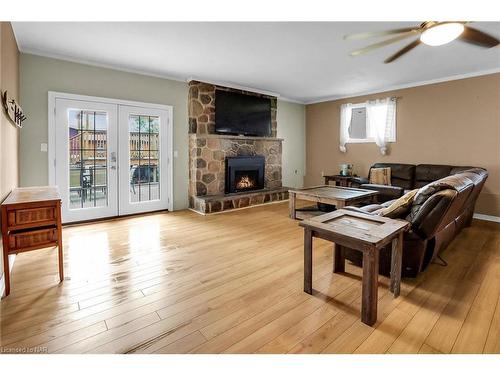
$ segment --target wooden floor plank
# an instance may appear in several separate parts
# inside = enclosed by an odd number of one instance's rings
[[[345,274],[332,274],[332,243],[315,239],[313,259],[313,296],[303,293],[303,232],[297,222],[288,218],[285,202],[217,215],[203,216],[187,211],[139,216],[63,228],[66,280],[60,285],[58,281],[56,254],[51,248],[19,255],[14,266],[11,295],[0,302],[0,345],[12,348],[42,346],[50,353],[233,353],[379,353],[388,352],[437,353],[500,353],[500,225],[478,221],[462,231],[443,254],[449,264],[446,268],[433,264],[416,279],[403,279],[401,297],[394,299],[388,291],[388,278],[380,277],[378,321],[372,328],[360,322],[361,270],[347,262]]]
[[[482,282],[478,292],[458,335],[451,352],[454,353],[482,353],[486,343],[500,293],[500,263],[494,263],[489,269]]]
[[[450,353],[454,343],[473,302],[479,288],[478,284],[467,281],[463,281],[458,289],[457,287],[454,295],[440,315],[436,323],[424,343],[443,353]]]
[[[404,329],[411,319],[411,316],[395,308],[388,316],[366,339],[354,352],[363,354],[370,353],[376,353],[380,354],[385,353],[388,349],[398,337],[403,329]]]
[[[485,345],[484,352],[490,354],[500,353],[500,298],[499,296],[495,311],[495,312],[488,334],[487,340]]]

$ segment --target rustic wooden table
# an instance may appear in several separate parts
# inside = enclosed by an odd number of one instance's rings
[[[352,176],[332,175],[325,175],[324,177],[324,181],[325,185],[329,185],[330,180],[335,182],[335,186],[348,187],[349,187]]]
[[[378,192],[371,190],[333,186],[317,186],[306,188],[289,190],[289,214],[291,219],[296,219],[296,200],[303,200],[320,203],[335,205],[337,209],[342,208],[348,205],[352,205],[367,201],[371,201],[377,196]]]
[[[60,281],[64,280],[63,267],[62,230],[61,219],[61,199],[57,187],[31,187],[29,188],[17,188],[13,190],[1,205],[1,217],[5,286],[5,296],[8,296],[10,292],[9,255],[54,246],[58,246],[59,268]]]
[[[304,291],[312,295],[312,243],[314,237],[325,239],[334,243],[334,273],[345,272],[345,261],[341,246],[360,251],[363,255],[362,298],[361,321],[370,326],[376,323],[377,315],[379,256],[379,252],[382,247],[392,242],[392,253],[390,290],[396,298],[400,292],[403,233],[410,226],[409,222],[398,220],[346,210],[339,210],[310,219],[302,221],[299,226],[304,227]]]

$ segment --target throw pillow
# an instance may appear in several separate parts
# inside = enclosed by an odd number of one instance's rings
[[[381,216],[388,217],[392,219],[401,218],[407,215],[410,210],[415,197],[419,189],[415,189],[408,192],[401,197],[397,199],[387,207],[382,209],[378,214]]]
[[[387,167],[383,168],[371,168],[370,173],[370,184],[389,185],[391,185],[391,169],[390,167]]]

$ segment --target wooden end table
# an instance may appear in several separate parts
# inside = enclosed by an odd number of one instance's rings
[[[312,245],[314,237],[334,242],[334,273],[345,272],[345,259],[341,246],[360,251],[363,255],[362,297],[361,322],[371,326],[377,321],[378,282],[379,264],[379,252],[382,247],[392,242],[392,250],[390,290],[395,298],[399,296],[400,290],[402,255],[403,233],[409,228],[410,222],[394,219],[342,209],[303,221],[299,224],[304,228],[304,291],[312,295]]]
[[[335,205],[337,209],[342,208],[348,205],[352,205],[364,202],[369,202],[373,201],[378,193],[377,191],[364,189],[333,186],[327,185],[329,186],[318,186],[300,189],[295,189],[289,190],[289,217],[296,220],[296,200],[302,200],[333,205]]]
[[[335,182],[335,186],[348,187],[350,186],[350,181],[353,176],[333,175],[325,175],[324,177],[324,181],[325,185],[329,185],[330,180]]]
[[[61,214],[61,199],[57,187],[43,187],[15,188],[8,196],[1,205],[1,220],[5,285],[5,296],[8,296],[10,292],[9,255],[54,246],[58,246],[59,270],[59,276],[61,283],[64,279]]]

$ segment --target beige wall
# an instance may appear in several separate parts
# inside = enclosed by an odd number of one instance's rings
[[[353,163],[357,174],[366,176],[369,166],[376,162],[424,163],[479,166],[487,169],[490,175],[476,205],[476,212],[488,215],[500,216],[500,73],[476,77],[352,98],[309,105],[306,108],[306,138],[307,170],[305,185],[322,183],[321,173],[338,173],[340,163]],[[388,96],[399,96],[397,111],[397,142],[390,145],[390,153],[383,157],[374,143],[366,144],[347,144],[348,151],[344,154],[339,151],[339,139],[340,105],[348,102],[355,103]]]
[[[282,180],[283,186],[292,187],[302,187],[305,173],[306,156],[305,141],[305,105],[293,103],[278,100],[277,121],[278,125],[277,130],[277,137],[285,139],[283,143],[282,166]]]
[[[18,149],[19,131],[17,127],[10,122],[2,108],[0,111],[0,202],[3,201],[10,191],[14,188],[18,186]],[[18,100],[19,86],[19,75],[18,64],[19,54],[16,41],[10,23],[6,22],[0,22],[0,85],[1,91],[8,91],[10,96]],[[0,279],[3,275],[3,258],[0,256]],[[1,252],[1,243],[0,245],[0,254]]]

